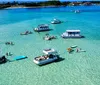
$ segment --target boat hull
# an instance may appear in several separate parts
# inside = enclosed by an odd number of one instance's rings
[[[33,62],[38,65],[44,65],[55,61],[58,60],[58,57],[57,57],[53,58],[54,59],[50,58],[45,60],[38,61],[34,59]]]
[[[60,24],[62,22],[51,22],[51,24]]]
[[[50,31],[51,29],[40,30],[36,30],[34,29],[35,32],[41,32]]]
[[[66,39],[67,38],[84,38],[84,36],[61,36],[61,37]]]

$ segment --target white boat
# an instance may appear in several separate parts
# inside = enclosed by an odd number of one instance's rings
[[[34,29],[34,31],[39,32],[46,31],[50,31],[51,30],[47,24],[42,24],[38,25],[38,27]]]
[[[80,10],[75,10],[75,13],[80,13]]]
[[[52,48],[52,50],[50,47],[49,49],[45,49],[44,48],[43,53],[48,55],[53,54],[57,54],[57,51]]]
[[[63,38],[82,38],[85,37],[80,35],[80,30],[66,30],[66,32],[65,32],[60,36]]]
[[[84,50],[80,50],[80,52],[87,52]]]
[[[51,55],[46,55],[35,57],[33,60],[34,63],[38,65],[42,65],[53,62],[59,59],[59,56],[57,55],[49,54]]]
[[[55,20],[51,21],[52,24],[60,24],[61,22],[61,21],[57,19],[53,19]]]
[[[78,45],[75,45],[71,46],[71,48],[76,48],[77,46]]]

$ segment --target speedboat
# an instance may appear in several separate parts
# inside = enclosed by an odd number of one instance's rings
[[[51,21],[52,24],[60,24],[61,22],[61,21],[57,19],[53,19],[55,20]]]
[[[51,30],[47,24],[42,24],[38,25],[38,27],[34,29],[35,32],[39,32],[46,31],[50,31]]]
[[[80,35],[80,30],[66,30],[66,32],[65,32],[60,36],[63,38],[82,38],[85,37]]]
[[[57,51],[52,48],[48,48],[50,49],[45,49],[44,48],[43,53],[48,55],[53,54],[57,54]]]
[[[57,55],[51,54],[49,55],[44,55],[36,57],[33,59],[33,62],[38,65],[42,65],[53,62],[59,59],[59,56]]]

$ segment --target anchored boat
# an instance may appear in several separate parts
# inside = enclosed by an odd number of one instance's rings
[[[52,54],[48,55],[44,55],[36,57],[33,59],[33,62],[37,64],[38,65],[42,65],[53,62],[59,59],[59,56],[57,55]]]
[[[80,30],[66,30],[66,32],[65,32],[60,36],[63,38],[83,38],[85,36],[80,35]]]
[[[56,53],[58,52],[53,49],[45,49],[44,48],[43,53],[45,53],[45,55],[39,56],[34,58],[33,61],[35,63],[38,65],[42,65],[53,62],[59,59],[59,55]]]
[[[51,21],[52,24],[60,24],[61,22],[61,21],[57,19],[53,19],[55,20]]]
[[[34,29],[35,32],[39,32],[46,31],[50,31],[51,30],[47,24],[42,24],[38,25],[38,27]]]

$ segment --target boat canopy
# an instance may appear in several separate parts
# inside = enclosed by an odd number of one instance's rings
[[[38,25],[39,28],[43,28],[48,27],[48,24],[42,24]]]
[[[66,30],[66,32],[71,32],[76,33],[76,32],[80,33],[80,30]]]
[[[49,48],[51,49],[44,49],[43,52],[44,53],[48,55],[52,54],[56,54],[58,52],[56,50]]]

